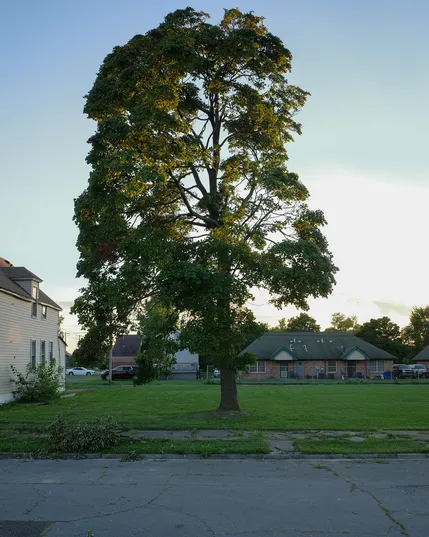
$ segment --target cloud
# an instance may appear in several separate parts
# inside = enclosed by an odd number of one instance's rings
[[[63,309],[64,310],[70,310],[74,302],[75,301],[60,301],[59,304]]]
[[[381,314],[386,315],[393,313],[400,315],[409,315],[411,311],[412,307],[403,304],[391,302],[387,302],[375,300],[373,302],[380,310]]]

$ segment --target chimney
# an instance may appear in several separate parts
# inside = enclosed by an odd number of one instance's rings
[[[12,267],[13,265],[7,260],[1,257],[0,258],[0,267]]]

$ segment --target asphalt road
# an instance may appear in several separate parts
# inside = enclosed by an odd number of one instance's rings
[[[426,537],[429,533],[429,460],[396,460],[383,464],[365,461],[248,460],[181,460],[126,462],[115,460],[38,460],[34,461],[0,460],[0,537],[7,537],[53,537],[214,537],[227,536],[260,537],[376,537]]]

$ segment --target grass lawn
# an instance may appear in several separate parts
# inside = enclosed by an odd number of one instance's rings
[[[410,439],[367,438],[361,442],[352,442],[342,439],[300,440],[295,441],[295,445],[298,451],[307,454],[358,454],[365,453],[370,454],[403,453],[420,453],[429,451],[424,446]]]
[[[27,405],[11,404],[0,407],[0,435],[4,437],[14,431],[28,432],[43,432],[56,415],[61,412],[66,414],[72,422],[88,421],[100,416],[110,415],[125,429],[205,429],[274,430],[278,429],[301,430],[317,429],[349,430],[429,429],[427,407],[429,385],[384,385],[378,384],[336,385],[260,386],[239,386],[239,399],[243,413],[231,415],[214,412],[219,403],[219,386],[205,384],[200,381],[177,382],[171,381],[161,382],[139,387],[130,386],[124,381],[107,384],[100,380],[97,389],[91,385],[93,380],[89,379],[88,384],[81,382],[67,386],[77,390],[74,397],[64,398],[50,405]]]
[[[209,456],[215,454],[237,453],[239,454],[256,453],[267,454],[269,450],[260,433],[249,438],[236,440],[182,440],[151,438],[146,438],[139,440],[131,440],[127,438],[121,438],[118,444],[103,451],[105,453],[134,454],[138,455],[147,454],[198,454],[204,456]],[[9,453],[49,453],[48,439],[26,434],[17,434],[6,437],[0,437],[0,452]]]

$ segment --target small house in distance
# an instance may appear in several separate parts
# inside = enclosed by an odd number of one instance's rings
[[[419,352],[412,360],[415,364],[420,364],[425,365],[428,369],[429,367],[429,346],[427,346]]]
[[[136,365],[135,358],[141,346],[141,341],[139,336],[135,334],[120,335],[116,341],[112,353],[112,367],[116,367],[122,365]],[[168,378],[171,379],[182,380],[195,379],[197,375],[199,364],[199,358],[197,354],[193,354],[186,349],[177,352],[175,356],[176,362],[172,367],[171,374]],[[173,337],[177,337],[175,334]]]
[[[257,363],[251,366],[249,370],[240,374],[241,378],[252,378],[256,379],[265,378],[327,378],[334,379],[357,378],[372,378],[382,375],[391,373],[395,359],[393,355],[353,335],[343,332],[268,332],[245,348],[242,352],[248,352],[257,356]]]

